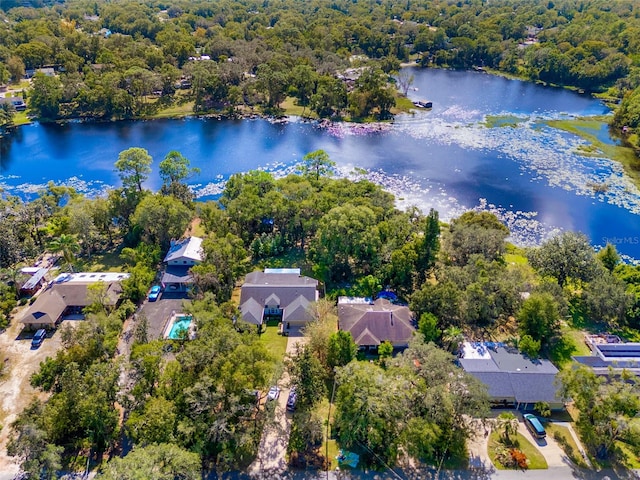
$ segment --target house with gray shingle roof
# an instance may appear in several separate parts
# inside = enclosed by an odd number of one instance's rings
[[[314,318],[310,309],[312,303],[318,300],[318,281],[312,278],[301,275],[299,269],[265,269],[264,273],[260,271],[251,272],[246,277],[241,289],[240,308],[243,321],[257,325],[261,325],[268,320],[280,321],[286,325],[302,326]]]
[[[549,404],[551,410],[564,410],[564,402],[560,394],[560,384],[557,378],[558,369],[549,361],[544,359],[533,360],[514,349],[508,348],[501,344],[474,342],[465,342],[458,362],[463,369],[486,385],[493,405],[500,407],[514,407],[521,410],[532,410],[537,402],[545,402]]]
[[[393,304],[385,299],[378,299],[374,302],[363,301],[364,299],[340,297],[338,301],[338,326],[340,330],[349,332],[357,345],[362,348],[375,349],[384,341],[389,341],[397,349],[406,348],[415,331],[413,323],[413,316],[408,307]]]

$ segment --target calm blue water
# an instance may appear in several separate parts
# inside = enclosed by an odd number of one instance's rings
[[[424,209],[435,206],[446,220],[470,208],[494,211],[512,230],[515,243],[531,244],[559,229],[583,230],[597,246],[612,241],[623,253],[640,259],[640,193],[623,174],[620,167],[606,159],[581,157],[578,147],[584,142],[572,135],[546,127],[546,119],[608,114],[609,110],[602,103],[584,95],[479,73],[414,69],[415,81],[409,95],[413,100],[433,100],[434,109],[397,117],[395,123],[376,130],[370,127],[338,125],[327,128],[295,120],[286,124],[274,124],[264,120],[223,121],[207,119],[194,119],[55,125],[31,125],[20,129],[0,150],[0,186],[10,193],[30,197],[49,180],[72,185],[92,195],[120,182],[112,167],[120,151],[133,146],[147,148],[157,165],[170,150],[180,150],[202,173],[191,182],[200,199],[218,194],[230,174],[262,167],[279,175],[292,171],[305,153],[322,148],[338,163],[340,175],[357,177],[353,167],[367,169],[366,177],[385,186],[398,196],[400,206],[417,205]],[[520,120],[516,127],[485,128],[484,121],[487,115],[515,115]],[[156,168],[146,185],[155,190],[161,185]],[[609,189],[603,194],[595,194],[591,185],[606,183]],[[609,133],[604,129],[597,134],[606,139]]]

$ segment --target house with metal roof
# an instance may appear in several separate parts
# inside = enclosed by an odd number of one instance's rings
[[[192,236],[178,241],[172,240],[169,250],[164,259],[166,266],[162,276],[162,282],[165,286],[170,285],[174,285],[181,289],[193,282],[193,278],[190,272],[190,268],[201,263],[203,259],[202,242],[202,238]]]
[[[21,294],[29,295],[33,295],[41,288],[48,270],[47,268],[39,268],[33,274],[22,286],[20,289]]]
[[[102,300],[107,307],[114,307],[118,304],[122,291],[121,281],[129,277],[129,273],[97,272],[82,272],[71,274],[62,274],[50,283],[45,290],[38,295],[21,320],[26,329],[53,328],[66,316],[73,315],[83,316],[83,309],[88,306],[94,301],[89,292],[89,286],[101,281],[105,286],[105,294]]]
[[[301,326],[314,319],[310,307],[318,298],[318,281],[312,278],[301,275],[300,269],[265,269],[265,272],[257,271],[249,273],[246,277],[241,289],[240,308],[243,321],[260,326],[268,320],[279,321],[288,326]]]
[[[562,410],[565,405],[560,393],[560,385],[557,378],[558,370],[550,361],[543,359],[532,360],[515,349],[509,348],[500,343],[486,342],[465,342],[458,362],[463,369],[486,385],[493,405],[499,407],[509,407],[521,410],[532,410],[537,402],[545,402],[549,404],[551,410]]]
[[[406,348],[415,331],[412,314],[408,307],[393,304],[387,299],[380,298],[372,302],[367,299],[340,297],[338,301],[338,325],[339,329],[350,333],[354,341],[360,348],[375,349],[384,341],[388,341],[397,349]]]

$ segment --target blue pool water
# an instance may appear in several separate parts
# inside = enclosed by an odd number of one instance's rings
[[[167,338],[176,340],[181,338],[181,331],[188,331],[192,320],[192,316],[179,316],[175,319]]]

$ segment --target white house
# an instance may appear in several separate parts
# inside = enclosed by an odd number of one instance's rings
[[[162,282],[165,286],[169,286],[173,285],[180,289],[185,288],[186,284],[192,283],[193,279],[189,271],[192,266],[200,264],[203,260],[202,243],[202,238],[196,237],[189,237],[179,241],[172,241],[169,250],[164,259],[166,267],[162,277]]]

